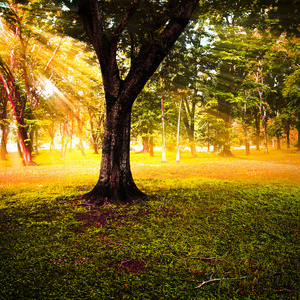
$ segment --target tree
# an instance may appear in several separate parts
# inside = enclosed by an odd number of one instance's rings
[[[8,129],[7,110],[8,98],[5,91],[3,86],[1,84],[0,87],[0,126],[2,133],[1,137],[0,154],[0,159],[2,160],[6,160],[7,149],[6,147],[7,143]]]
[[[131,109],[134,102],[146,83],[166,56],[175,42],[186,26],[199,1],[195,0],[159,2],[136,1],[114,1],[113,5],[117,5],[118,9],[114,8],[114,12],[110,11],[110,15],[105,14],[111,2],[105,2],[100,5],[97,0],[89,0],[87,1],[62,1],[71,10],[77,9],[83,23],[84,28],[94,48],[100,63],[106,102],[106,120],[102,151],[102,157],[99,180],[93,190],[83,197],[87,200],[100,205],[109,201],[119,204],[145,198],[145,194],[138,189],[132,177],[129,158]],[[117,61],[118,55],[118,44],[130,41],[127,52],[130,59],[130,67],[127,74],[122,79]]]
[[[289,98],[290,100],[288,107],[289,110],[293,112],[296,118],[296,126],[298,133],[298,137],[297,148],[299,152],[300,150],[300,98],[300,70],[299,68],[296,70],[290,75],[286,78],[285,82],[285,86],[283,92],[284,96]],[[298,65],[299,67],[299,62]]]
[[[161,120],[160,116],[161,108],[161,95],[159,90],[156,84],[152,79],[147,84],[144,89],[139,96],[133,107],[132,124],[132,130],[135,137],[141,136],[142,140],[142,145],[143,147],[140,153],[148,153],[152,156],[154,156],[154,139],[157,135],[158,131],[161,127]]]
[[[187,27],[184,35],[180,36],[174,47],[166,59],[163,63],[160,74],[166,78],[167,85],[169,90],[172,91],[178,102],[182,101],[182,118],[191,151],[192,157],[197,157],[195,141],[195,123],[197,108],[203,104],[208,84],[211,80],[211,76],[206,68],[206,60],[207,50],[205,46],[205,37],[207,40],[207,33],[204,32],[205,22],[205,18],[201,16],[201,17],[191,21]]]
[[[1,47],[0,58],[0,81],[1,81],[10,103],[16,120],[18,135],[17,133],[18,144],[24,165],[34,165],[32,154],[33,148],[31,139],[33,131],[29,130],[36,128],[34,110],[38,107],[42,92],[39,79],[41,70],[45,72],[53,58],[53,53],[51,53],[47,47],[43,47],[43,36],[42,32],[43,24],[43,17],[37,18],[37,15],[41,16],[38,1],[31,1],[31,6],[26,6],[24,2],[20,3],[17,1],[6,1],[0,7],[0,43]]]

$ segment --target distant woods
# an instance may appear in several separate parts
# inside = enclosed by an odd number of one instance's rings
[[[197,147],[204,147],[207,152],[220,153],[225,156],[231,156],[231,146],[243,146],[249,155],[251,146],[268,154],[268,147],[295,147],[300,150],[299,136],[300,126],[300,53],[299,30],[291,23],[282,27],[283,20],[262,10],[265,19],[249,20],[249,14],[233,11],[227,14],[218,14],[213,11],[194,17],[171,51],[139,95],[132,112],[131,142],[140,146],[138,151],[155,155],[155,147],[162,147],[163,142],[162,125],[162,112],[164,116],[165,146],[168,150],[189,149],[192,156],[197,156]],[[0,129],[1,136],[0,153],[1,160],[7,159],[8,144],[16,144],[25,165],[32,165],[41,147],[47,147],[51,151],[55,148],[60,148],[62,160],[68,152],[77,147],[85,156],[85,149],[90,146],[95,154],[99,153],[103,140],[105,121],[105,97],[97,58],[86,38],[64,34],[63,25],[70,23],[77,26],[77,18],[71,19],[61,11],[47,8],[36,1],[30,1],[26,4],[20,4],[16,1],[7,1],[0,5]],[[119,48],[119,63],[125,68],[122,76],[126,76],[126,66],[130,62]],[[124,47],[133,47],[134,42],[129,33],[121,42]],[[161,105],[162,97],[164,102],[164,112]],[[180,131],[180,140],[176,135]],[[278,28],[283,28],[279,33]]]

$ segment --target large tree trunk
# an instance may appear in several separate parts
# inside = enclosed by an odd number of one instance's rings
[[[146,136],[142,136],[142,150],[138,153],[148,153],[150,152],[149,143],[149,138]]]
[[[106,111],[107,115],[105,129],[102,151],[102,157],[99,180],[93,190],[87,194],[83,196],[83,198],[98,205],[102,205],[109,202],[114,198],[114,203],[119,204],[137,201],[137,200],[146,198],[146,195],[137,188],[133,180],[130,167],[130,136],[131,114],[131,107],[125,106],[121,106],[118,101],[116,104],[111,107],[107,105]]]

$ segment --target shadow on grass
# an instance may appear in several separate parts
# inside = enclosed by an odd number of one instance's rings
[[[214,299],[296,299],[299,295],[299,243],[299,189],[290,187],[241,182],[191,181],[173,183],[172,188],[166,186],[164,191],[150,196],[149,200],[132,206],[117,207],[112,205],[88,210],[70,196],[56,196],[51,198],[33,199],[24,193],[7,194],[0,211],[0,237],[1,241],[0,282],[1,286],[0,295],[3,299]],[[198,289],[194,289],[204,282],[208,282]],[[148,184],[141,181],[142,186]]]

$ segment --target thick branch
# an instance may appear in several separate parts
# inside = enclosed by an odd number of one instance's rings
[[[160,35],[156,38],[140,49],[137,59],[135,64],[131,65],[131,68],[125,80],[124,85],[123,94],[130,95],[132,100],[137,96],[147,81],[153,74],[166,56],[188,23],[191,16],[199,1],[200,0],[187,0],[181,2],[177,8],[171,16],[169,21]]]
[[[102,21],[99,9],[97,0],[87,0],[83,1],[80,1],[78,12],[83,22],[84,27],[93,45],[100,63],[101,70],[104,87],[107,99],[112,99],[117,98],[120,88],[121,84],[121,80],[119,74],[119,70],[117,64],[116,58],[117,44],[117,39],[113,38],[109,39],[105,33],[104,33]]]

